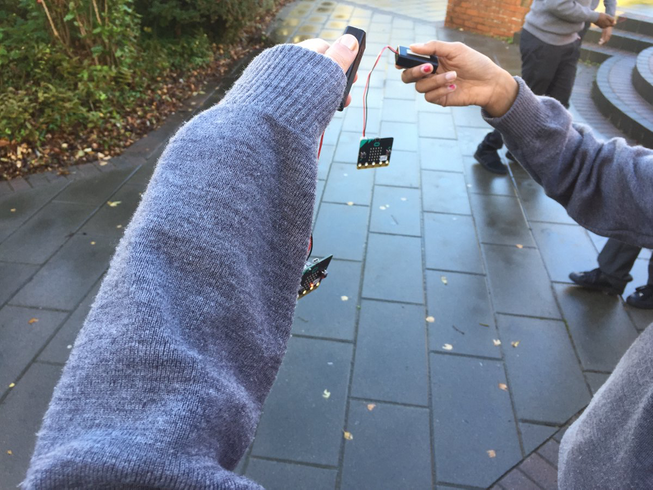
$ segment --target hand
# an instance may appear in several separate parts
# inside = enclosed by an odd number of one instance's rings
[[[603,45],[607,43],[610,39],[612,35],[612,32],[613,28],[611,27],[607,27],[602,30],[602,34],[600,39],[598,42],[599,45]]]
[[[607,14],[604,13],[600,13],[598,19],[595,23],[597,26],[603,29],[608,27],[612,27],[615,23],[615,19],[611,16]]]
[[[337,39],[332,46],[329,43],[319,38],[311,39],[298,43],[298,45],[326,56],[338,64],[342,69],[346,73],[356,57],[359,48],[358,41],[355,37],[350,34],[346,34]],[[351,95],[349,95],[345,104],[345,107],[349,105],[351,101]],[[357,81],[358,75],[357,73],[354,81]]]
[[[479,105],[494,117],[502,116],[512,105],[518,93],[518,85],[511,75],[496,65],[486,56],[461,43],[450,43],[438,41],[432,41],[425,44],[412,44],[409,49],[418,54],[435,55],[440,59],[437,74],[431,74],[432,66],[428,64],[405,70],[402,74],[403,83],[415,83],[416,90],[424,94],[427,101],[444,106],[458,106]]]

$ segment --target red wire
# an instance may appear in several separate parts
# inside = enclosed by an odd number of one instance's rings
[[[367,95],[369,88],[369,84],[372,72],[376,67],[385,49],[389,49],[391,51],[396,54],[397,52],[395,49],[388,45],[388,46],[383,47],[379,53],[375,62],[367,77],[367,78],[363,94],[363,132],[362,134],[364,138],[366,134],[367,114]]]
[[[320,139],[318,151],[317,156],[317,160],[319,160],[323,143],[324,136],[324,132],[323,132]]]

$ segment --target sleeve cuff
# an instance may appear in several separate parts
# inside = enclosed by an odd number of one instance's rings
[[[325,129],[342,100],[347,79],[341,68],[332,60],[318,53],[296,45],[285,44],[268,49],[255,58],[220,104],[229,105],[254,106],[258,111],[272,115],[280,122],[313,138],[317,138]]]
[[[597,21],[599,19],[600,13],[595,11],[591,11],[589,21],[593,23]]]

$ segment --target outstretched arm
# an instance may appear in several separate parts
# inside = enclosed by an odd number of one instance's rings
[[[341,100],[345,84],[344,71],[354,58],[357,44],[310,42],[305,47],[281,45],[259,55],[219,105],[202,113],[181,128],[166,149],[140,205],[121,242],[48,408],[24,487],[29,488],[249,488],[258,486],[231,472],[252,440],[262,407],[285,352],[310,233],[315,184],[317,142]]]

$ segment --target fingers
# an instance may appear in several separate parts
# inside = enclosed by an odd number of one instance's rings
[[[425,94],[424,99],[429,102],[440,105],[445,105],[441,102],[447,98],[445,97],[455,91],[458,87],[454,84],[450,84],[450,85],[443,87],[438,88],[429,92]]]
[[[315,39],[311,39],[303,41],[297,44],[297,45],[316,52],[321,54],[325,54],[329,47],[329,43],[322,39],[316,38]]]
[[[350,34],[346,34],[335,41],[334,44],[329,47],[324,54],[335,62],[346,72],[353,62],[358,51],[358,42],[356,38]]]
[[[464,44],[458,42],[452,43],[440,41],[430,41],[426,43],[420,43],[410,44],[410,50],[417,54],[430,55],[435,55],[439,57],[449,58],[454,57],[462,52],[463,50],[468,49]]]
[[[419,66],[408,69],[405,69],[402,73],[401,78],[404,83],[412,83],[432,74],[433,70],[433,66],[430,64],[425,64]]]
[[[453,71],[445,73],[431,76],[417,81],[415,87],[416,91],[424,94],[441,89],[450,90],[449,87],[453,85],[457,77],[457,73]]]

